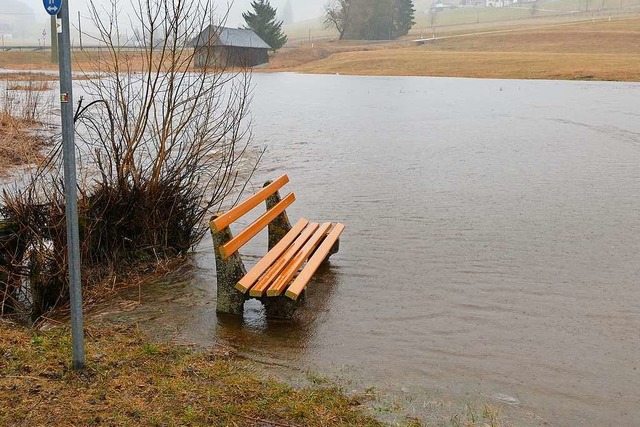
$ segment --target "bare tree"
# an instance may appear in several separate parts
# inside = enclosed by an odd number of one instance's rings
[[[107,0],[106,4],[90,1],[90,14],[98,32],[92,37],[106,48],[106,54],[97,54],[82,83],[86,98],[80,100],[76,116],[80,185],[79,206],[84,288],[91,293],[91,286],[99,293],[105,278],[138,270],[140,263],[152,263],[188,252],[199,242],[207,229],[206,216],[227,198],[235,188],[246,184],[262,154],[252,148],[248,107],[251,95],[250,74],[247,70],[225,69],[226,61],[213,49],[206,48],[201,53],[192,48],[192,42],[206,27],[221,27],[226,16],[216,21],[211,0],[134,0],[135,16],[120,16],[119,0]],[[9,259],[3,264],[22,268],[30,280],[30,295],[6,305],[15,308],[22,304],[34,319],[50,308],[66,303],[68,296],[64,223],[64,201],[60,167],[60,150],[55,150],[49,162],[34,175],[27,189],[4,195],[2,212],[21,243],[20,259]],[[0,286],[6,296],[16,295],[13,281]],[[195,55],[206,55],[197,62],[201,67],[195,68]],[[134,51],[127,49],[131,44],[139,48]]]
[[[213,183],[212,201],[218,201],[225,193],[235,166],[247,147],[249,127],[246,121],[250,91],[250,73],[246,70],[226,70],[225,61],[216,61],[215,53],[207,49],[205,55],[211,56],[194,70],[195,52],[189,44],[209,25],[222,26],[224,21],[214,24],[214,10],[210,2],[201,0],[136,0],[135,18],[123,24],[117,10],[118,0],[110,0],[109,9],[98,5],[92,0],[90,6],[92,19],[99,31],[96,41],[107,46],[108,56],[99,56],[90,69],[99,71],[98,77],[85,80],[84,89],[95,100],[100,101],[104,108],[98,114],[94,108],[89,114],[79,114],[80,122],[86,125],[89,137],[82,140],[92,146],[98,140],[102,146],[89,150],[98,166],[104,168],[107,160],[113,160],[105,170],[117,181],[129,179],[136,184],[146,181],[153,188],[169,170],[182,170],[195,161],[194,174],[205,172],[199,179],[207,178],[206,187]],[[121,29],[129,25],[135,38],[126,42],[143,48],[132,54],[120,46]],[[204,157],[215,153],[217,162],[204,161]]]
[[[325,6],[324,24],[326,28],[334,28],[338,31],[340,40],[342,40],[347,32],[351,24],[351,0],[330,0]]]

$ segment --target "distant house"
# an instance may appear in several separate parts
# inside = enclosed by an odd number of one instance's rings
[[[509,0],[486,0],[486,6],[489,7],[507,7],[515,3],[515,1]]]
[[[272,48],[251,30],[226,28],[226,27],[209,26],[190,42],[195,50],[194,66],[199,67],[211,66],[218,67],[252,67],[269,62],[268,51]]]
[[[452,9],[456,8],[456,6],[452,4],[446,4],[441,1],[443,0],[437,0],[431,5],[430,12],[440,12],[444,10]]]

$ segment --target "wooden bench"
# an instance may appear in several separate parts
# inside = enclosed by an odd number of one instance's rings
[[[281,199],[279,191],[289,180],[286,174],[273,181],[267,182],[261,190],[227,212],[214,215],[210,223],[216,261],[217,279],[217,312],[242,316],[244,301],[251,298],[259,299],[263,304],[269,318],[290,319],[303,298],[307,284],[320,265],[339,249],[339,237],[345,226],[339,223],[314,223],[302,218],[292,228],[285,210],[295,201],[295,196],[292,192]],[[268,225],[268,253],[247,272],[238,251],[257,234]],[[266,212],[234,237],[229,226],[263,202],[266,202]]]

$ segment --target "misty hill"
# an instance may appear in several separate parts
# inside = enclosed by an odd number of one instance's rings
[[[29,5],[22,1],[14,0],[2,0],[2,11],[0,17],[5,14],[32,14],[35,12]]]
[[[0,34],[3,38],[5,43],[26,42],[30,44],[37,44],[39,38],[42,39],[42,31],[46,28],[47,16],[43,9],[40,14],[25,1],[15,0],[2,0],[2,9],[0,12]],[[37,5],[41,6],[41,2]]]

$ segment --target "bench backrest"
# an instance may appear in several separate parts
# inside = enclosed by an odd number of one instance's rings
[[[210,226],[213,233],[218,233],[249,212],[268,198],[274,194],[287,183],[290,181],[286,173],[274,181],[230,210],[225,213],[216,214],[210,222]],[[277,217],[289,206],[295,201],[295,195],[290,193],[279,202],[237,235],[220,247],[220,252],[224,260],[236,252]]]

